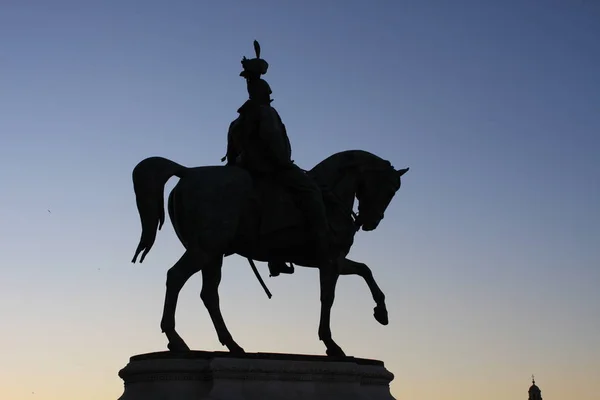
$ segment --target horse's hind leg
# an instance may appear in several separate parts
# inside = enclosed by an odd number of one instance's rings
[[[163,314],[161,322],[161,328],[169,340],[168,347],[170,351],[187,351],[191,350],[175,330],[175,313],[179,294],[182,288],[189,278],[196,273],[202,268],[202,262],[198,253],[187,250],[172,268],[167,271],[166,291]]]
[[[374,317],[381,325],[388,325],[388,314],[385,301],[385,296],[374,279],[371,269],[365,264],[350,260],[346,258],[340,261],[340,275],[359,275],[364,279],[370,290],[376,305],[374,309]]]
[[[221,313],[220,309],[218,288],[221,281],[222,256],[220,256],[204,266],[202,272],[203,281],[200,295],[210,315],[220,342],[228,348],[231,353],[246,353],[234,340],[227,328]]]

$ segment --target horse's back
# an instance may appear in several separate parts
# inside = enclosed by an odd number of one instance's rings
[[[192,241],[212,249],[227,245],[229,241],[233,239],[246,202],[252,191],[252,180],[248,172],[238,167],[212,166],[190,168],[175,186],[169,197],[169,212],[172,223],[179,238],[186,247]]]
[[[252,180],[250,174],[242,168],[229,166],[201,166],[199,167],[189,168],[185,175],[178,184],[198,186],[204,191],[207,196],[210,196],[212,191],[232,190],[237,191],[246,191],[251,189],[252,185]]]

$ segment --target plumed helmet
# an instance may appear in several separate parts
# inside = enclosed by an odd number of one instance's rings
[[[259,43],[255,39],[254,43],[254,47],[256,58],[248,59],[244,56],[241,62],[243,70],[239,75],[243,77],[248,80],[259,79],[261,75],[266,74],[269,66],[266,60],[260,58],[260,47]]]

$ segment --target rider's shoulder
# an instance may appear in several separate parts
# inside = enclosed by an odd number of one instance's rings
[[[266,116],[271,116],[278,115],[278,113],[276,109],[269,105],[266,105],[262,104],[258,106],[258,110],[261,115]]]

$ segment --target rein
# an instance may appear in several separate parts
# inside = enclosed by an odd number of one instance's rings
[[[362,225],[359,221],[359,217],[357,213],[352,209],[346,206],[336,194],[332,191],[325,189],[323,192],[324,196],[328,197],[336,203],[346,214],[350,215],[352,219],[354,224],[355,232],[356,232],[360,229]]]

